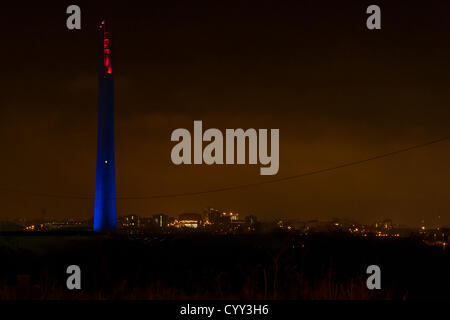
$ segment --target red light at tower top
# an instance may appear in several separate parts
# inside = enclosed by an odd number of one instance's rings
[[[106,26],[104,21],[103,20],[100,26],[100,29],[103,29],[103,68],[104,74],[112,74],[112,69],[111,48],[111,40],[110,33],[106,30]]]
[[[111,60],[110,51],[110,39],[106,37],[110,35],[106,32],[105,31],[104,46],[104,56],[103,54],[104,60],[103,58],[104,66],[104,72],[108,74],[111,74],[112,72]]]

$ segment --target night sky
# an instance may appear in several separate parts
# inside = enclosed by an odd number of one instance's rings
[[[51,4],[41,1],[2,4],[0,12],[1,68],[0,91],[0,219],[45,217],[64,218],[92,218],[94,199],[37,197],[36,193],[89,196],[94,195],[97,134],[97,23],[104,17],[110,20],[114,42],[117,197],[137,197],[207,190],[274,179],[355,161],[450,135],[450,4],[446,1],[221,1],[158,1],[138,2],[59,1]],[[360,165],[294,180],[225,192],[184,197],[153,199],[117,199],[118,215],[133,214],[148,216],[161,212],[174,215],[184,212],[201,212],[208,206],[257,215],[262,219],[291,218],[302,220],[342,217],[364,222],[391,217],[394,223],[417,225],[424,219],[426,225],[444,225],[450,225],[450,141]],[[280,128],[280,169],[277,176],[259,176],[259,165],[176,166],[170,162],[171,132],[178,127],[193,130],[193,120],[203,120],[203,128]],[[377,3],[382,9],[382,30],[370,31],[366,28],[366,6]],[[66,29],[66,7],[72,4],[81,6],[82,29],[78,31]]]

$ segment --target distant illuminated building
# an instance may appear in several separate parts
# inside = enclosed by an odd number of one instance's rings
[[[207,212],[208,218],[209,223],[214,224],[218,224],[220,221],[222,213],[218,210],[213,208],[208,208]]]
[[[124,228],[139,228],[140,226],[140,218],[136,215],[130,215],[122,217],[121,218],[121,226]]]
[[[161,228],[165,228],[168,224],[168,216],[164,214],[156,214],[158,215],[153,215],[153,222],[157,227]]]
[[[178,228],[198,228],[202,223],[202,218],[200,214],[190,213],[183,213],[185,214],[180,214],[178,219],[174,222],[173,226],[177,227]]]
[[[239,219],[239,213],[235,213],[231,212],[227,213],[225,211],[223,214],[224,216],[228,216],[231,222],[234,221],[240,220]]]

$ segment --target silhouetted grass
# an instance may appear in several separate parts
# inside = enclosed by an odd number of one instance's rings
[[[343,236],[310,236],[306,237],[290,234],[240,235],[219,236],[215,235],[173,235],[146,237],[81,235],[63,235],[41,236],[17,234],[0,237],[0,299],[214,299],[322,299],[390,299],[448,297],[450,259],[447,251],[425,246],[417,240],[401,239],[394,240],[366,239]],[[379,264],[382,270],[382,290],[371,291],[366,288],[366,267],[371,264]],[[79,265],[82,271],[82,290],[68,290],[66,286],[66,267],[72,264]]]

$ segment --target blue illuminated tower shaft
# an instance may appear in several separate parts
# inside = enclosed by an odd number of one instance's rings
[[[106,28],[104,20],[100,25],[98,30],[99,34],[98,93],[98,135],[96,173],[95,206],[94,217],[94,231],[99,232],[110,232],[116,230],[116,197],[115,174],[114,137],[114,112],[113,89],[112,57],[111,42],[110,34]]]

